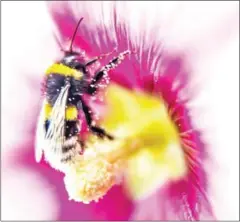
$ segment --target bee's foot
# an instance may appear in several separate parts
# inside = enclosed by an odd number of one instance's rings
[[[114,140],[114,137],[111,135],[107,133],[106,132],[105,130],[99,127],[93,126],[91,127],[91,131],[95,134],[100,138],[102,139],[107,138],[110,140]]]
[[[110,140],[114,140],[114,136],[110,135],[111,134],[106,134],[106,137]]]
[[[80,144],[81,148],[80,153],[79,151],[80,155],[82,155],[84,154],[85,146],[86,148],[84,141],[80,139],[78,139],[78,143]]]

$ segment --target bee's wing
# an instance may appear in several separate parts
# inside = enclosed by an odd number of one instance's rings
[[[70,86],[69,84],[66,84],[62,89],[53,107],[49,120],[50,123],[45,137],[45,141],[47,142],[46,149],[50,149],[53,152],[57,154],[61,154],[63,145],[65,140],[64,134],[65,132],[65,112],[67,99],[68,95],[68,91]]]
[[[45,137],[46,132],[44,127],[45,119],[45,110],[46,100],[44,100],[42,106],[42,110],[41,108],[40,114],[38,118],[36,134],[35,143],[35,160],[38,162],[40,162],[42,156],[42,152],[44,147]]]

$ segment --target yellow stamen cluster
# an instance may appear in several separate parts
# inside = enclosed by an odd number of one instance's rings
[[[169,116],[164,103],[160,98],[154,98],[141,92],[132,92],[115,85],[111,85],[107,91],[106,98],[107,111],[101,125],[108,132],[114,135],[116,139],[114,141],[104,140],[100,140],[94,136],[89,137],[86,143],[87,147],[83,156],[77,157],[74,163],[65,171],[65,185],[71,199],[82,202],[87,203],[95,201],[104,196],[113,185],[119,182],[119,179],[123,172],[126,179],[124,181],[132,198],[136,199],[141,198],[150,193],[169,179],[177,179],[185,175],[186,171],[186,167],[183,150],[181,149],[179,135],[176,127]]]
[[[90,160],[79,162],[67,173],[64,179],[66,188],[68,192],[70,199],[74,199],[74,200],[79,202],[88,203],[92,201],[97,201],[106,194],[111,187],[115,184],[117,179],[116,176],[116,171],[118,166],[110,163],[103,158],[98,158]]]
[[[84,156],[80,156],[76,157],[75,161],[65,172],[65,177],[64,179],[66,188],[68,192],[70,199],[72,199],[79,202],[88,203],[92,201],[97,201],[105,195],[111,187],[120,181],[122,172],[125,166],[125,160],[128,154],[129,150],[120,148],[127,146],[130,150],[134,151],[138,147],[137,143],[131,140],[126,139],[113,142],[110,150],[100,148],[105,144],[107,148],[112,143],[108,141],[96,144],[96,148],[100,151],[93,150],[89,147]]]

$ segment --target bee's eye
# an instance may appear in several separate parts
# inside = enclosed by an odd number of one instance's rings
[[[74,59],[74,56],[72,55],[68,55],[70,56],[65,56],[62,60],[63,63],[67,64],[71,63]]]

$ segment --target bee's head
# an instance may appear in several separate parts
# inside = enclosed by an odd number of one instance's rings
[[[61,61],[60,62],[65,65],[71,68],[78,69],[78,70],[80,69],[84,69],[85,67],[85,65],[84,64],[80,62],[79,55],[79,53],[75,52],[65,52],[65,54]]]
[[[75,38],[77,31],[78,28],[80,24],[83,19],[82,17],[78,22],[72,37],[71,40],[70,45],[68,50],[64,50],[61,45],[57,38],[56,39],[61,49],[64,53],[64,57],[60,60],[60,64],[61,63],[71,68],[78,69],[83,69],[83,71],[85,67],[80,61],[80,57],[81,57],[79,52],[73,51],[73,42]]]

